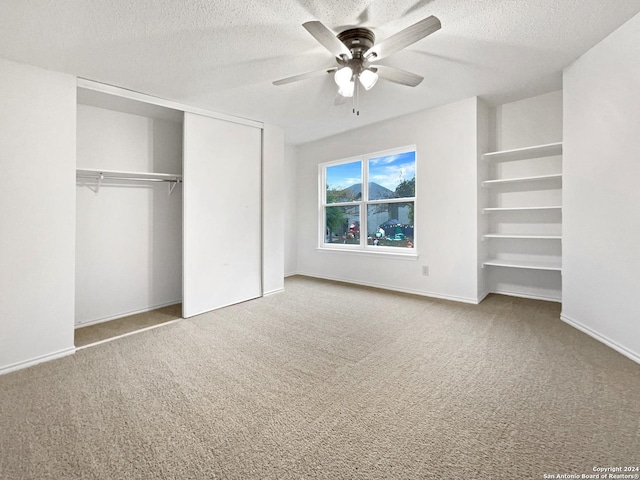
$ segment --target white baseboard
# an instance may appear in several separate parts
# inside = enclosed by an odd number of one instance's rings
[[[416,290],[400,288],[393,286],[370,282],[366,282],[347,280],[342,278],[327,276],[323,276],[312,273],[301,272],[297,272],[289,275],[290,276],[298,275],[321,279],[371,287],[423,296],[448,300],[477,305],[483,301],[486,297],[492,293],[530,299],[556,302],[561,303],[563,299],[556,297],[530,294],[501,290],[490,290],[481,294],[476,298],[461,297],[431,292],[427,292]]]
[[[477,300],[477,304],[480,304],[486,297],[492,293],[491,291],[487,291],[479,295]]]
[[[86,321],[74,324],[76,329],[85,327],[121,318],[137,314],[144,313],[168,306],[177,304],[183,301],[180,299],[160,304],[153,306],[146,307],[142,309],[126,312],[121,313],[114,315]]]
[[[269,296],[280,293],[284,292],[285,290],[284,288],[281,288],[273,290],[267,292],[263,292],[263,297]]]
[[[296,273],[299,275],[326,280],[341,282],[351,284],[365,286],[375,288],[427,297],[453,301],[477,305],[479,300],[475,298],[462,297],[437,293],[403,288],[399,288],[394,286],[370,282],[354,281],[341,278],[326,276],[321,276],[316,274],[301,272]]]
[[[632,351],[622,346],[605,336],[595,331],[576,320],[569,317],[563,314],[560,315],[561,320],[613,349],[640,365],[640,354]]]
[[[508,291],[504,290],[493,290],[488,293],[492,293],[523,298],[538,300],[549,301],[558,303],[562,303],[562,299],[557,297],[548,296],[542,295],[529,294],[525,293]]]
[[[76,347],[71,347],[66,349],[36,357],[2,367],[0,367],[0,375],[2,375],[15,371],[30,367],[35,365],[41,363],[53,360],[74,354],[76,351]]]

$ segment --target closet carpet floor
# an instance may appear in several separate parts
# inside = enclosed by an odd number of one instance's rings
[[[475,306],[300,277],[287,278],[284,291],[80,350],[74,355],[0,376],[0,479],[160,479],[231,479],[235,480],[296,479],[495,479],[499,480],[556,478],[560,475],[594,475],[594,468],[640,466],[640,365],[559,320],[560,304],[495,295]]]
[[[98,342],[162,324],[182,317],[182,304],[175,304],[161,308],[101,323],[75,329],[74,336],[76,347],[83,347]]]

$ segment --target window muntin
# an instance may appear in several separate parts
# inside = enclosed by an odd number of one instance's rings
[[[399,252],[403,249],[414,248],[416,244],[414,223],[415,211],[416,152],[414,146],[387,151],[320,165],[320,178],[323,186],[321,198],[321,247]]]

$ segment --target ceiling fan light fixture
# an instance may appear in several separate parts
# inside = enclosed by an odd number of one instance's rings
[[[363,87],[367,90],[370,90],[376,83],[378,79],[378,74],[368,69],[364,69],[360,74],[358,78]]]
[[[344,97],[353,97],[355,88],[355,82],[351,81],[350,81],[345,84],[341,85],[340,86],[338,93]]]
[[[350,83],[354,83],[352,82],[353,70],[349,67],[343,67],[336,71],[335,76],[334,74],[334,79],[337,85],[342,89],[346,87]]]

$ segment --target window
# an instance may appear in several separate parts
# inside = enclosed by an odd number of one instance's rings
[[[319,172],[321,184],[320,214],[321,248],[376,251],[381,252],[413,253],[416,244],[414,223],[415,215],[416,157],[415,146],[401,149],[376,153],[355,158],[322,164]]]

